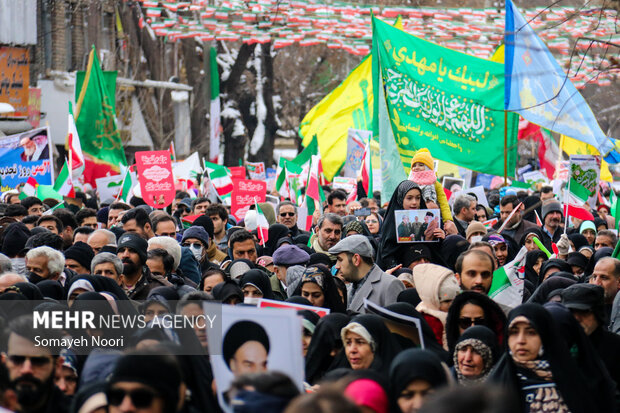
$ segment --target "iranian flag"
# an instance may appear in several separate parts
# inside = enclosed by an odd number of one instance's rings
[[[73,183],[67,160],[65,162],[54,184],[53,189],[57,192],[64,197],[75,198],[75,193]]]
[[[265,245],[268,240],[268,233],[269,225],[267,220],[264,214],[259,205],[255,202],[255,206],[257,213],[257,229],[259,240],[261,241],[261,245]]]
[[[575,204],[583,204],[587,203],[591,195],[591,192],[579,182],[571,176],[568,186],[569,198],[569,202]]]
[[[219,74],[217,62],[217,52],[216,48],[212,47],[210,49],[210,87],[211,91],[210,96],[210,135],[209,158],[212,162],[216,162],[220,149],[220,135],[222,130],[220,121],[221,115],[221,109],[219,91],[220,87],[219,82]]]
[[[363,187],[366,192],[367,196],[371,198],[373,190],[373,178],[371,156],[371,134],[366,144],[361,167],[360,174],[362,178],[362,183]]]
[[[282,198],[288,197],[293,202],[297,202],[298,186],[298,176],[303,173],[303,168],[294,161],[290,161],[282,157],[280,157],[279,163],[276,172],[276,181],[275,188]],[[305,173],[307,174],[311,168],[309,166]]]
[[[22,188],[19,198],[20,200],[30,196],[37,196],[37,189],[39,185],[35,178],[31,177],[29,177],[26,182]]]
[[[298,220],[298,226],[305,231],[310,231],[312,224],[312,217],[314,212],[320,205],[324,197],[318,180],[318,173],[320,158],[316,155],[312,156],[311,165],[309,170],[305,195],[302,203],[299,209]]]
[[[219,165],[209,162],[205,162],[205,168],[210,179],[212,183],[215,188],[220,199],[224,202],[227,199],[230,203],[233,187],[232,181],[229,170],[224,166]]]
[[[85,167],[84,155],[83,155],[78,132],[75,123],[72,104],[69,101],[68,127],[68,131],[65,145],[70,154],[69,161],[71,164],[71,178],[76,180],[83,175]]]
[[[117,196],[116,201],[120,200],[126,203],[129,203],[129,198],[131,193],[131,189],[138,183],[136,178],[134,179],[135,175],[132,174],[132,167],[126,169],[125,175],[122,182],[121,189]]]
[[[527,250],[524,246],[513,260],[497,270],[493,273],[493,278],[491,287],[488,296],[498,303],[511,308],[521,305],[523,300],[524,280],[524,274],[525,258]]]

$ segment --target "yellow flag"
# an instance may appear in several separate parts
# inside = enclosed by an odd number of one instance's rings
[[[371,130],[373,115],[372,68],[372,59],[370,53],[349,75],[340,85],[326,96],[306,114],[300,125],[299,134],[303,139],[302,145],[307,146],[314,135],[316,135],[321,156],[324,176],[329,180],[333,179],[345,162],[347,153],[347,138],[349,128],[364,130]],[[402,29],[402,24],[400,16],[395,24],[397,28]]]
[[[564,135],[561,135],[560,144],[560,149],[570,155],[572,154],[587,155],[601,155],[593,146]],[[601,160],[601,168],[600,179],[609,182],[613,182],[613,178],[610,172],[607,161]]]
[[[494,52],[490,59],[492,61],[497,63],[501,63],[503,64],[505,59],[504,44],[500,44]]]

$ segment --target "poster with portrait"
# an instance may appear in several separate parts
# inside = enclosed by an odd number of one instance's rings
[[[465,181],[461,178],[457,178],[448,176],[444,176],[442,180],[442,186],[453,194],[456,192],[463,190]]]
[[[435,229],[440,228],[441,217],[439,209],[422,209],[418,210],[397,210],[394,212],[397,238],[398,243],[426,242],[425,234]]]
[[[51,139],[48,128],[44,127],[13,135],[0,138],[0,176],[2,191],[14,189],[20,184],[26,182],[29,177],[33,177],[39,185],[49,185],[53,184],[53,172],[51,158]]]
[[[278,309],[223,305],[207,302],[204,306],[205,314],[221,314],[218,328],[206,329],[211,363],[216,383],[219,404],[225,412],[232,412],[231,402],[231,385],[235,377],[247,373],[274,371],[287,374],[303,393],[304,365],[301,340],[302,322],[294,309]]]

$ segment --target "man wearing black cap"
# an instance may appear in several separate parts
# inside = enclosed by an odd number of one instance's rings
[[[237,377],[243,374],[262,372],[266,371],[270,346],[269,338],[264,328],[259,324],[255,322],[247,320],[235,322],[227,331],[222,344],[222,349],[224,360],[233,374]]]
[[[420,245],[411,246],[406,249],[403,255],[403,266],[408,268],[412,270],[416,265],[426,263],[430,263],[431,258],[431,253],[428,247],[424,245],[420,244]]]
[[[137,234],[129,233],[121,236],[118,242],[118,250],[117,255],[121,260],[123,264],[123,274],[120,279],[120,285],[126,292],[129,298],[135,300],[142,300],[146,299],[150,290],[160,286],[172,286],[167,280],[160,276],[153,276],[146,265],[148,242]]]
[[[185,396],[185,384],[183,383],[181,370],[174,356],[151,353],[145,354],[136,352],[125,355],[119,359],[110,379],[106,392],[109,413],[141,412],[164,413],[175,413],[182,409]]]
[[[69,248],[64,252],[65,258],[65,266],[73,270],[78,274],[90,274],[91,262],[94,256],[94,253],[88,244],[81,242],[76,242],[73,246]]]
[[[604,289],[598,285],[590,284],[575,284],[565,289],[561,294],[563,305],[570,309],[575,319],[579,322],[590,339],[597,353],[606,366],[612,378],[618,386],[620,382],[620,336],[610,332],[605,328],[607,318],[605,313],[604,300]]]

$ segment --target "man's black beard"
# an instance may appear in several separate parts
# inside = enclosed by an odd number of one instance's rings
[[[11,387],[16,391],[18,403],[21,407],[20,411],[25,412],[35,411],[41,406],[45,405],[47,403],[53,388],[53,373],[51,373],[49,379],[43,382],[30,374],[27,374],[19,377],[11,382]]]
[[[123,261],[123,274],[130,276],[135,274],[139,271],[140,266],[131,261]]]

